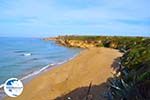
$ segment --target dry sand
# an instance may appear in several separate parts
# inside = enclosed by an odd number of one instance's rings
[[[43,73],[32,80],[26,85],[22,94],[16,98],[9,98],[8,96],[7,100],[53,100],[60,96],[65,95],[64,97],[71,96],[69,97],[74,98],[70,100],[84,100],[87,93],[90,82],[92,82],[92,86],[89,93],[94,95],[90,95],[95,99],[92,100],[101,100],[105,99],[101,97],[106,89],[107,84],[105,84],[108,78],[112,76],[111,71],[112,71],[111,66],[114,61],[116,58],[121,56],[122,54],[116,50],[107,48],[92,48],[90,49],[84,50],[82,53],[70,61],[52,69],[48,71]],[[64,100],[62,99],[58,98],[57,100]]]

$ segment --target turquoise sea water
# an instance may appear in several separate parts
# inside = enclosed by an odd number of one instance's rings
[[[47,65],[54,65],[65,61],[79,53],[81,50],[82,49],[68,48],[62,46],[58,46],[54,41],[43,41],[42,39],[34,38],[7,38],[1,37],[0,40],[0,84],[2,84],[9,78],[16,77],[14,78],[24,79],[40,72],[41,71],[42,71],[48,67]]]

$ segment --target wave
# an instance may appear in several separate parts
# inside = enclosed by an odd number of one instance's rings
[[[55,66],[55,64],[50,64],[44,67],[39,70],[33,72],[19,79],[20,80],[24,80],[36,75],[44,71],[50,67]],[[4,86],[4,82],[3,84],[0,84],[0,88],[2,88]]]
[[[23,56],[31,56],[33,54],[31,53],[23,53]]]
[[[27,51],[21,50],[17,50],[15,51],[14,52],[14,53],[18,53],[22,55],[23,56],[31,56],[33,54]]]
[[[52,66],[56,65],[54,64],[50,64],[46,66],[37,71],[35,71],[21,78],[20,80],[24,80],[35,75],[36,75],[45,70]]]

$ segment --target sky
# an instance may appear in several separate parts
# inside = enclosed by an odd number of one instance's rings
[[[0,0],[0,36],[21,37],[42,37],[62,35],[104,35],[135,36],[150,36],[150,0]]]

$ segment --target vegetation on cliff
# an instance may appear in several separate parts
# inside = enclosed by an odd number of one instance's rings
[[[57,42],[63,45],[71,47],[79,47],[83,48],[96,47],[105,47],[117,49],[124,53],[124,55],[119,59],[118,66],[115,66],[116,73],[113,78],[109,80],[110,82],[110,86],[108,90],[107,96],[109,100],[150,100],[150,38],[142,37],[119,37],[113,36],[115,37],[101,36],[61,36],[56,38]]]
[[[111,80],[110,81],[110,87],[108,93],[108,98],[111,100],[149,100],[150,98],[150,40],[148,39],[142,39],[141,41],[137,41],[140,43],[133,44],[127,44],[125,45],[130,48],[125,49],[128,51],[124,53],[124,54],[120,59],[118,66],[116,66],[118,71],[116,72],[120,73],[120,76],[116,76]],[[137,42],[136,40],[135,42]]]

